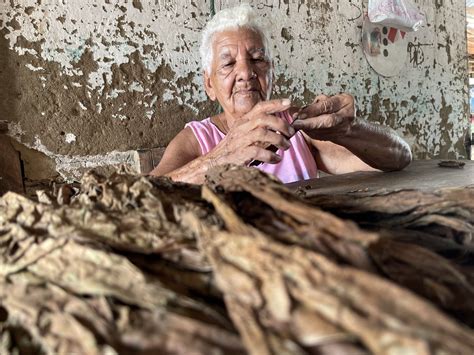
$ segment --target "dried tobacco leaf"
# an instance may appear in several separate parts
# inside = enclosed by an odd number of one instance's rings
[[[172,310],[158,308],[151,310],[132,308],[104,297],[80,298],[52,284],[32,282],[30,277],[20,275],[12,278],[9,282],[3,283],[0,292],[0,301],[7,316],[0,325],[0,329],[11,334],[14,327],[28,331],[31,338],[29,342],[25,342],[26,333],[10,340],[9,349],[16,348],[26,351],[25,344],[34,349],[34,353],[57,354],[77,353],[82,354],[124,353],[143,354],[157,353],[176,354],[189,354],[190,348],[194,354],[222,353],[243,354],[244,350],[238,336],[218,326],[187,317]]]
[[[474,229],[474,187],[444,189],[429,192],[413,190],[387,191],[339,195],[317,195],[304,199],[307,203],[320,207],[342,217],[351,219],[363,226],[375,226],[385,228],[403,228],[409,230],[419,230],[445,239],[449,239],[468,248],[472,252],[474,248],[474,243],[472,236]]]
[[[423,247],[395,241],[382,239],[369,247],[369,252],[381,270],[398,284],[402,285],[434,302],[470,326],[474,326],[474,288],[468,274],[461,269]]]
[[[457,190],[417,206],[418,194],[396,211],[402,230],[374,226],[377,234],[358,228],[373,206],[370,200],[363,201],[367,212],[348,214],[361,219],[352,221],[343,220],[298,198],[275,180],[258,171],[226,167],[211,173],[209,187],[175,183],[165,178],[147,178],[119,172],[107,178],[92,172],[85,175],[80,188],[61,186],[52,194],[42,193],[41,204],[10,193],[0,199],[0,352],[55,353],[59,352],[102,353],[238,354],[246,352],[229,318],[234,322],[249,352],[255,354],[289,354],[444,353],[473,353],[473,332],[447,317],[429,303],[396,284],[412,289],[468,323],[471,318],[474,273],[454,265],[443,258],[443,251],[462,253],[467,243],[466,234],[472,224],[472,208]],[[437,255],[424,248],[434,238]],[[462,265],[470,265],[464,256]]]
[[[203,189],[203,197],[212,202],[216,210],[225,222],[228,229],[233,232],[240,232],[231,221],[234,208],[242,217],[237,224],[242,224],[242,220],[249,222],[272,237],[287,243],[299,245],[322,253],[343,263],[356,266],[362,269],[374,271],[374,267],[366,249],[369,244],[378,239],[377,235],[360,230],[354,222],[344,221],[328,213],[316,208],[310,208],[282,185],[269,179],[267,175],[255,169],[249,169],[227,166],[214,169],[208,177],[208,183],[216,192],[225,191],[224,194],[216,195],[208,189]],[[225,210],[221,207],[227,204],[230,206]],[[262,219],[261,212],[265,213]]]
[[[279,185],[259,171],[234,167],[222,167],[213,171],[209,178],[211,186],[222,193],[218,195],[207,188],[203,189],[203,196],[211,202],[226,224],[227,229],[232,232],[256,235],[253,228],[242,221],[250,222],[270,238],[305,247],[325,255],[335,261],[375,273],[382,273],[398,283],[433,301],[469,325],[474,324],[473,306],[474,290],[469,283],[469,275],[462,269],[454,267],[450,261],[419,246],[406,243],[401,244],[397,242],[357,228],[352,222],[340,219],[304,202],[293,196],[283,186]],[[445,206],[463,205],[470,206],[474,203],[461,199],[457,192],[449,190],[450,199],[444,202]],[[434,205],[432,200],[425,203],[427,209],[437,210],[435,206],[444,204],[439,197]],[[377,263],[378,269],[371,264],[373,260]],[[463,210],[469,212],[471,208],[467,207]]]
[[[192,216],[188,216],[200,233],[201,243],[214,268],[218,284],[223,292],[232,318],[241,332],[247,347],[253,354],[278,354],[278,348],[274,348],[269,340],[269,334],[278,335],[281,345],[287,342],[299,344],[300,348],[311,337],[317,340],[327,327],[315,327],[313,335],[308,327],[303,339],[301,333],[296,330],[301,328],[298,310],[305,309],[305,313],[332,325],[335,339],[344,333],[347,340],[354,336],[373,353],[382,354],[414,353],[421,354],[435,354],[450,353],[469,354],[474,351],[474,332],[459,325],[441,313],[427,302],[407,291],[370,273],[352,268],[340,266],[321,254],[298,247],[281,244],[263,236],[238,234],[219,231],[201,223]]]
[[[119,353],[167,353],[189,354],[189,348],[196,354],[221,353],[240,354],[244,352],[242,345],[223,309],[216,306],[216,300],[220,295],[213,286],[213,279],[209,277],[209,267],[196,249],[194,236],[177,222],[171,222],[162,214],[164,222],[169,224],[185,242],[150,247],[143,243],[149,237],[161,241],[150,229],[160,215],[144,207],[138,211],[136,219],[130,218],[130,209],[108,211],[107,207],[99,208],[92,203],[81,204],[81,200],[89,201],[82,195],[68,205],[58,206],[53,203],[45,204],[37,203],[15,194],[9,194],[0,199],[0,272],[4,293],[0,298],[0,309],[7,311],[9,321],[3,325],[2,348],[25,350],[24,343],[31,344],[29,348],[48,353],[103,353],[114,349]],[[199,300],[184,296],[185,292],[177,293],[162,282],[149,266],[143,271],[134,264],[140,251],[145,258],[152,253],[173,259],[174,265],[182,270],[181,275],[194,273],[195,277],[179,279],[182,288],[196,289],[207,282]],[[107,319],[87,308],[99,300],[107,300]],[[213,292],[213,298],[209,304],[205,304],[206,291]],[[29,321],[25,321],[22,312],[28,307],[33,308],[28,313]],[[50,302],[49,312],[40,311],[46,307],[43,302]],[[55,295],[59,289],[63,294],[59,300]],[[58,289],[52,295],[50,290],[52,285]],[[64,304],[68,305],[69,313],[62,308]],[[191,206],[190,210],[195,211],[201,207]],[[148,225],[142,226],[141,219]]]

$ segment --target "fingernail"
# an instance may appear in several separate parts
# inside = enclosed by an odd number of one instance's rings
[[[291,100],[287,99],[283,99],[281,102],[283,106],[284,105],[286,106],[291,104]]]

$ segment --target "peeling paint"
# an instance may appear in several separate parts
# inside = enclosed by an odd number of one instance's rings
[[[197,0],[190,2],[155,0],[118,0],[99,2],[94,0],[54,1],[25,0],[17,2],[3,0],[0,6],[0,112],[11,124],[14,138],[28,147],[34,147],[58,162],[58,170],[72,172],[66,165],[84,168],[89,157],[97,166],[123,159],[128,162],[132,149],[166,146],[187,121],[208,117],[219,110],[216,104],[207,100],[203,87],[198,50],[201,30],[213,11],[237,4],[240,0]],[[360,45],[361,27],[366,1],[352,0],[348,2],[304,0],[292,1],[258,0],[249,2],[271,27],[270,38],[275,56],[275,97],[291,97],[297,104],[305,104],[321,93],[332,95],[346,90],[356,97],[359,114],[372,121],[389,125],[406,137],[411,144],[416,157],[458,157],[462,154],[460,142],[467,124],[467,88],[466,39],[464,35],[464,0],[441,1],[419,0],[414,1],[427,15],[428,26],[419,32],[407,34],[413,57],[399,76],[392,78],[380,78],[366,62]]]
[[[104,166],[115,166],[126,165],[133,171],[136,173],[140,173],[139,159],[136,151],[119,152],[115,151],[103,155],[87,156],[67,156],[56,154],[48,150],[41,142],[40,138],[36,137],[33,148],[49,157],[53,158],[56,164],[57,171],[63,178],[68,179],[73,178],[78,179],[81,177],[81,173],[86,170]]]
[[[65,142],[69,144],[76,142],[76,137],[75,135],[71,133],[67,133],[66,135],[65,133]]]

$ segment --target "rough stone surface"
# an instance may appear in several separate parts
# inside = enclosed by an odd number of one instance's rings
[[[128,163],[134,165],[131,150],[165,146],[187,121],[204,118],[218,110],[218,106],[207,100],[203,87],[198,50],[201,30],[210,16],[213,3],[216,11],[239,2],[197,0],[189,2],[180,1],[144,0],[138,1],[114,0],[38,1],[34,0],[12,1],[0,0],[0,116],[10,122],[10,134],[20,143],[44,155],[47,176],[53,160],[57,171],[66,176],[78,176],[84,168]],[[347,90],[357,98],[359,115],[390,126],[407,138],[417,158],[453,158],[463,156],[462,136],[468,124],[465,7],[464,0],[415,0],[416,4],[427,14],[427,26],[419,32],[408,34],[407,62],[404,71],[392,78],[383,78],[371,69],[363,54],[361,44],[361,29],[366,1],[306,0],[293,1],[260,0],[249,2],[270,22],[275,64],[275,96],[289,96],[299,103],[309,102],[318,93],[333,94]]]

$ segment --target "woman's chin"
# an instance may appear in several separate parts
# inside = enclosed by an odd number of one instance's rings
[[[235,111],[243,113],[247,113],[250,112],[255,105],[262,100],[259,94],[257,93],[253,93],[255,94],[243,95],[239,95],[239,97],[235,97],[234,99],[234,103]]]

